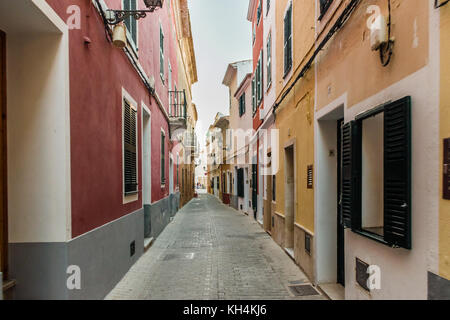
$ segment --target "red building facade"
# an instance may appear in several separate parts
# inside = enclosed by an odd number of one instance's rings
[[[170,159],[176,159],[179,154],[170,154],[177,142],[173,137],[173,119],[186,123],[186,108],[174,118],[174,91],[188,89],[192,83],[179,84],[180,48],[179,42],[181,26],[177,27],[180,6],[188,7],[184,0],[166,0],[161,8],[136,21],[129,20],[127,27],[127,46],[121,50],[112,44],[113,27],[106,23],[109,9],[146,9],[143,0],[37,0],[33,4],[20,0],[16,2],[18,12],[28,10],[35,15],[38,23],[55,25],[55,42],[67,56],[66,63],[61,68],[61,74],[68,77],[67,96],[68,104],[67,129],[64,133],[67,142],[64,160],[68,168],[66,209],[55,213],[68,218],[55,228],[54,237],[47,243],[43,234],[31,231],[26,241],[14,241],[14,230],[9,234],[8,277],[17,281],[14,294],[16,298],[103,298],[144,251],[144,238],[156,238],[178,210],[180,203],[178,166],[171,164]],[[125,114],[128,107],[136,113],[135,120],[130,120],[133,127],[136,165],[128,160],[126,151],[128,123]],[[69,266],[77,266],[81,271],[81,289],[72,290],[66,286],[67,275],[66,271]],[[27,277],[30,271],[23,260],[26,256],[38,258],[46,250],[48,259],[37,264],[37,277]],[[12,42],[15,34],[14,26],[6,20],[0,28]],[[126,178],[132,176],[135,192],[125,192]],[[8,209],[7,213],[14,226],[16,218],[14,210]],[[130,176],[128,163],[133,164]],[[35,291],[39,287],[48,289]]]

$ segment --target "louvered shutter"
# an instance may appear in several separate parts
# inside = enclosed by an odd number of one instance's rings
[[[450,200],[450,138],[444,140],[443,153],[444,157],[443,164],[443,198],[447,200]]]
[[[163,132],[161,132],[161,184],[165,185],[166,179],[165,172],[166,174],[165,164],[166,160],[165,159],[165,136]],[[183,187],[184,185],[184,180],[183,182]],[[184,179],[184,176],[183,177]]]
[[[292,63],[292,33],[291,35],[292,29],[292,6],[290,6],[286,14],[284,21],[284,70],[285,74],[290,70]]]
[[[136,144],[136,132],[137,116],[136,109],[135,111],[125,99],[124,104],[124,175],[125,193],[131,193],[137,191],[137,167]]]
[[[411,97],[406,97],[385,107],[384,116],[384,239],[389,245],[411,249],[411,109]]]
[[[132,16],[130,21],[131,25],[131,35],[135,45],[137,48],[138,43],[137,42],[137,20],[133,17]],[[130,10],[137,10],[137,6],[136,1],[138,0],[131,0],[130,5]]]
[[[238,197],[244,197],[244,169],[240,168],[242,169],[238,169],[237,174],[238,186],[237,184],[238,190]]]
[[[341,155],[342,170],[341,179],[341,224],[347,228],[352,228],[355,224],[357,220],[358,201],[357,200],[357,164],[355,155],[357,154],[356,146],[357,126],[355,120],[342,125],[341,136],[341,146],[342,150]]]

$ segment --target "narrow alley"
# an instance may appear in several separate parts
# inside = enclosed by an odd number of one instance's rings
[[[256,299],[309,299],[325,299],[310,286],[308,279],[281,248],[272,241],[268,234],[262,230],[254,220],[246,215],[220,203],[216,197],[209,195],[200,195],[198,199],[194,199],[180,211],[152,246],[131,269],[113,291],[108,295],[107,299],[217,299]],[[307,296],[295,296],[290,287],[301,285]]]

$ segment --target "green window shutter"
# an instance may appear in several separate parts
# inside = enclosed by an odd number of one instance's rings
[[[287,74],[291,68],[292,64],[292,33],[291,35],[292,29],[292,5],[291,5],[286,13],[286,15],[284,19],[284,70],[285,74]]]
[[[391,245],[411,249],[411,97],[406,97],[391,104],[385,107],[384,116],[384,240]]]
[[[358,202],[358,188],[357,183],[358,165],[356,157],[358,153],[356,140],[357,138],[357,125],[355,121],[351,121],[342,126],[341,135],[341,146],[342,150],[341,155],[342,172],[341,177],[341,224],[347,228],[352,228],[357,225],[360,218]]]
[[[132,17],[131,18],[131,36],[134,43],[137,48],[138,43],[137,45],[137,20]],[[136,10],[137,8],[136,4],[136,0],[131,0],[130,5],[130,9],[132,10]]]
[[[256,109],[256,93],[255,95],[256,87],[255,83],[256,81],[256,74],[253,78],[252,83],[252,112],[254,113]]]
[[[128,193],[137,192],[137,154],[136,141],[137,115],[136,111],[129,105],[128,101],[124,100],[124,167],[124,190],[126,194]]]
[[[239,168],[237,172],[237,189],[238,197],[244,198],[244,170],[243,168]]]
[[[161,184],[165,184],[166,179],[165,176],[165,136],[163,132],[161,132]]]

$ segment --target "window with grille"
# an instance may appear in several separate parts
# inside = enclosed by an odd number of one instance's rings
[[[135,17],[129,16],[131,17],[127,17],[124,21],[129,37],[132,41],[132,45],[137,49],[137,20],[133,18]],[[137,10],[137,5],[136,0],[123,0],[123,6],[124,10],[129,11]]]
[[[342,128],[342,138],[341,219],[344,226],[350,228],[355,232],[390,246],[411,249],[411,97],[406,97],[397,101],[379,107],[357,116],[355,120],[344,124]]]
[[[123,122],[123,128],[124,162],[124,191],[125,195],[136,193],[138,191],[137,172],[137,143],[136,145],[137,137],[137,112],[126,99],[124,99]]]
[[[288,9],[284,18],[284,72],[285,76],[288,74],[292,67],[292,4],[291,4]]]

